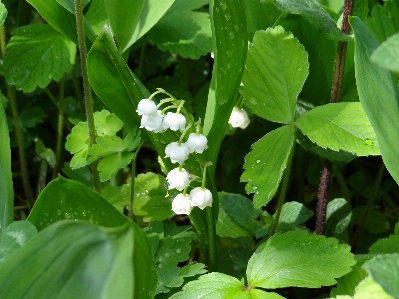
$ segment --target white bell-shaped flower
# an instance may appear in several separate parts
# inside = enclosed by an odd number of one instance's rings
[[[189,153],[189,149],[187,145],[188,144],[182,143],[180,146],[177,142],[173,142],[169,144],[168,144],[165,149],[165,157],[170,157],[172,163],[177,163],[181,164],[188,159]]]
[[[163,116],[161,115],[159,110],[158,109],[157,114],[153,115],[149,115],[143,114],[142,116],[140,128],[144,128],[149,131],[151,131],[157,133],[163,131],[162,120],[163,120]]]
[[[136,112],[140,115],[156,115],[157,113],[157,107],[155,103],[151,100],[147,99],[143,99],[139,102]]]
[[[206,149],[208,148],[207,143],[208,142],[207,138],[203,135],[201,134],[191,133],[186,143],[189,149],[190,153],[197,152],[197,153],[201,153]]]
[[[169,172],[166,178],[169,190],[174,188],[180,191],[181,191],[186,188],[189,184],[189,173],[183,168],[180,170],[179,168],[175,168]]]
[[[184,214],[189,215],[192,209],[191,202],[188,195],[178,194],[174,199],[172,202],[172,210],[173,210],[175,214]]]
[[[186,119],[184,115],[171,112],[168,112],[166,116],[164,117],[162,126],[163,124],[164,129],[168,129],[169,128],[174,131],[180,130],[178,129],[184,130],[186,123]]]
[[[230,116],[228,123],[232,125],[231,126],[235,128],[239,127],[243,129],[244,129],[249,125],[250,121],[247,113],[244,109],[240,109],[236,107],[234,107]]]
[[[212,194],[211,194],[210,190],[206,189],[207,188],[202,189],[202,187],[197,187],[192,190],[191,190],[189,198],[190,198],[192,207],[197,206],[201,209],[203,209],[208,206],[211,207],[213,202]]]

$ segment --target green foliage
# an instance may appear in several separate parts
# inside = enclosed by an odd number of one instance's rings
[[[52,149],[48,148],[45,147],[43,143],[40,139],[37,139],[35,142],[35,146],[37,155],[42,159],[46,161],[51,167],[54,167],[56,163],[56,158],[54,153]]]
[[[0,25],[4,25],[3,24],[7,16],[8,12],[4,5],[4,4],[1,3],[0,6]]]
[[[347,228],[350,222],[352,214],[352,210],[350,205],[345,199],[341,198],[336,198],[328,203],[326,213],[326,230],[325,234],[329,237],[339,237]]]
[[[295,228],[299,225],[305,223],[308,219],[312,217],[313,213],[309,210],[302,204],[294,201],[285,203],[282,207],[281,213],[277,227],[276,231],[282,233],[286,232]]]
[[[371,55],[370,60],[375,63],[384,68],[388,69],[392,71],[399,72],[399,58],[398,60],[399,52],[399,33],[391,36],[376,49]]]
[[[3,65],[7,71],[6,79],[9,84],[21,89],[25,92],[32,92],[38,86],[42,88],[46,87],[53,79],[58,81],[63,77],[66,72],[70,72],[75,61],[76,47],[71,41],[48,25],[44,24],[38,24],[21,27],[14,31],[14,35],[11,39],[7,46],[7,57]]]
[[[397,235],[391,235],[387,238],[380,239],[372,245],[370,246],[369,251],[370,254],[386,254],[399,253],[399,236]]]

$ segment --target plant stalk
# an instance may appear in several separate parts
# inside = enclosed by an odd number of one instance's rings
[[[23,142],[22,133],[19,121],[15,90],[13,87],[6,83],[7,87],[7,93],[11,108],[14,122],[15,134],[16,134],[18,146],[20,163],[21,175],[26,198],[32,207],[34,203],[33,195],[29,181],[28,170],[23,146]],[[6,50],[5,33],[4,24],[0,28],[0,43],[3,61],[5,60],[6,54]]]
[[[62,143],[63,133],[64,111],[63,112],[64,107],[64,103],[65,83],[65,79],[63,78],[60,82],[60,88],[58,105],[59,109],[57,131],[57,135],[56,150],[55,155],[56,159],[56,163],[52,174],[52,179],[55,179],[57,176],[60,168],[61,158]]]
[[[134,222],[133,215],[134,217],[133,212],[134,192],[135,185],[136,169],[136,162],[137,156],[140,150],[144,143],[145,142],[141,142],[134,154],[131,161],[131,181],[130,200],[129,209],[128,213],[128,217]]]
[[[316,233],[321,235],[324,233],[325,225],[326,210],[328,190],[328,186],[331,172],[332,164],[328,159],[324,159],[324,166],[321,175],[320,183],[319,188],[317,205],[316,222]]]
[[[86,49],[84,29],[83,24],[82,6],[80,0],[74,0],[77,30],[80,57],[82,73],[85,105],[86,116],[88,124],[89,136],[89,148],[95,143],[95,130],[93,112],[93,104],[91,91],[91,87],[88,80],[86,61]],[[96,161],[91,164],[94,186],[94,190],[99,193],[101,193],[101,188],[98,170],[97,169],[98,162]]]

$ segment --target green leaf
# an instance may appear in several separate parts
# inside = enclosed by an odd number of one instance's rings
[[[293,14],[298,14],[302,16],[308,20],[312,24],[318,28],[327,38],[334,40],[338,40],[347,41],[351,38],[345,34],[338,28],[336,23],[326,11],[322,8],[320,4],[313,0],[273,0],[278,8],[284,11],[287,11]]]
[[[118,170],[121,169],[125,167],[130,163],[132,159],[135,154],[131,152],[118,152],[109,155],[103,158],[98,165],[97,169],[98,169],[100,177],[101,182],[104,182],[110,179],[115,176]]]
[[[318,288],[323,285],[324,286],[334,285],[336,282],[335,278],[339,277],[349,272],[351,267],[355,264],[354,256],[350,252],[350,247],[345,244],[338,244],[338,240],[333,238],[329,238],[319,235],[312,235],[305,231],[297,230],[288,232],[284,234],[276,234],[258,248],[248,263],[247,274],[249,285],[254,287],[271,288],[277,288],[293,286],[312,288]]]
[[[226,298],[233,299],[280,299],[285,298],[275,293],[267,293],[259,290],[251,289],[247,289],[240,281],[233,277],[225,274],[215,272],[210,274],[202,275],[198,280],[189,282],[183,287],[183,291],[177,293],[169,298],[172,299],[201,298],[205,299]]]
[[[36,153],[40,158],[44,160],[52,167],[54,167],[56,163],[56,159],[55,154],[52,149],[48,148],[45,148],[44,144],[43,143],[40,139],[36,139],[35,141],[35,145]]]
[[[375,155],[379,154],[378,142],[373,129],[360,103],[333,103],[317,107],[306,113],[296,120],[295,124],[310,140],[323,148],[329,148],[336,151],[342,150],[356,154],[358,156]]]
[[[358,299],[376,299],[374,298],[383,299],[394,299],[394,297],[388,295],[383,289],[380,285],[373,281],[371,277],[367,277],[362,281],[361,281],[357,287],[356,287],[354,296],[349,298]]]
[[[264,205],[271,201],[277,190],[280,182],[290,154],[292,150],[294,143],[295,128],[291,126],[284,126],[270,132],[252,145],[252,150],[245,158],[244,171],[240,179],[243,182],[248,182],[245,188],[247,193],[255,193],[254,198],[254,204],[256,209]]]
[[[313,216],[313,212],[309,210],[302,204],[298,202],[292,201],[294,202],[288,202],[283,204],[279,220],[276,231],[283,233],[293,229],[300,224],[302,224],[306,221]]]
[[[378,143],[384,163],[390,173],[397,183],[399,182],[399,170],[397,166],[399,163],[399,157],[397,154],[399,151],[399,142],[394,138],[399,130],[399,105],[398,101],[399,97],[399,92],[394,79],[391,73],[371,63],[370,58],[371,54],[379,45],[359,18],[352,18],[350,22],[355,34],[355,66],[356,82],[360,100],[374,130],[377,137]]]
[[[89,138],[89,134],[87,122],[80,122],[79,124],[73,127],[71,133],[67,136],[66,141],[65,147],[70,153],[74,155],[70,162],[70,166],[72,170],[82,167],[89,164],[88,159]]]
[[[328,203],[326,213],[326,222],[325,235],[329,237],[337,237],[344,232],[347,228],[350,222],[352,214],[352,210],[350,205],[345,199],[341,198],[336,198]]]
[[[378,239],[375,243],[370,246],[369,251],[370,254],[384,254],[399,253],[399,236],[397,235],[391,235],[387,238]]]
[[[94,33],[98,35],[101,31],[104,25],[108,19],[108,16],[105,8],[105,4],[103,0],[91,0],[88,8],[85,14],[85,18],[89,23]]]
[[[252,112],[268,120],[286,124],[292,123],[295,115],[296,101],[298,95],[301,90],[308,75],[308,56],[304,48],[290,32],[285,32],[284,27],[278,26],[274,28],[269,28],[265,31],[257,31],[254,36],[253,41],[249,49],[244,73],[242,81],[243,85],[241,91],[245,99],[244,103],[253,110]]]
[[[100,195],[87,187],[77,182],[71,181],[59,176],[58,178],[50,182],[40,194],[27,220],[33,223],[39,231],[53,223],[65,219],[78,219],[83,220],[103,226],[110,227],[115,227],[123,225],[130,220],[118,211],[105,199]]]
[[[260,228],[260,224],[256,219],[259,215],[259,211],[255,210],[252,202],[244,196],[238,194],[224,193],[225,192],[219,194],[220,207],[216,230],[218,235],[222,237],[229,237],[234,238],[252,235]]]
[[[246,13],[248,36],[248,40],[252,41],[252,39],[256,31],[267,28],[272,27],[282,14],[280,10],[276,8],[276,6],[271,2],[253,0],[249,0],[245,2]]]
[[[372,209],[369,213],[365,223],[364,224],[363,228],[369,232],[375,234],[379,234],[385,232],[390,228],[390,224],[388,220],[386,215],[380,211]],[[363,205],[353,208],[352,221],[355,224],[359,224],[364,213],[366,207]]]
[[[106,135],[110,136],[114,136],[117,132],[121,130],[123,126],[123,122],[114,114],[112,114],[108,111],[107,110],[103,110],[100,112],[96,111],[93,115],[94,119],[94,123],[96,131],[96,134],[104,136]]]
[[[399,280],[399,252],[394,254],[389,254],[379,255],[364,263],[363,268],[365,268],[373,280],[381,286],[385,292],[395,298],[399,298],[399,284],[397,283]]]
[[[52,27],[58,31],[63,34],[76,44],[78,44],[77,35],[76,24],[76,20],[74,16],[63,7],[55,0],[27,0],[39,13],[46,22]]]
[[[44,24],[36,24],[22,27],[15,30],[14,35],[9,42],[7,46],[7,55],[4,64],[6,71],[6,79],[8,83],[22,89],[26,93],[34,91],[37,86],[44,88],[50,83],[52,79],[58,81],[67,73],[71,71],[75,61],[76,47],[71,41],[48,25]]]
[[[1,287],[0,292],[0,298],[25,298],[27,293],[31,298],[119,298],[123,299],[134,298],[151,298],[155,295],[156,275],[145,234],[137,225],[131,222],[116,228],[105,228],[79,221],[62,221],[48,227],[32,238],[20,249],[0,263],[0,284],[8,287]]]
[[[6,116],[3,105],[4,104],[0,103],[0,145],[1,143],[0,152],[0,237],[7,226],[13,222],[14,214],[14,194],[12,178],[11,165],[11,154],[9,133]]]
[[[123,52],[141,37],[151,29],[164,14],[174,2],[174,0],[166,0],[162,1],[154,0],[150,0],[146,1],[142,0],[136,1],[138,0],[105,0],[104,2],[112,29],[120,51]]]
[[[43,120],[45,116],[44,111],[38,107],[31,107],[22,111],[19,115],[19,121],[21,128],[22,131],[26,132],[26,129],[35,127],[37,123],[43,123]]]
[[[4,5],[5,4],[0,3],[0,26],[3,25],[4,22],[8,14],[8,12]]]
[[[8,255],[12,253],[23,246],[30,238],[37,234],[37,228],[29,222],[24,220],[20,220],[22,221],[17,221],[12,223],[7,227],[3,231],[2,238],[0,244],[0,262]]]
[[[135,195],[133,203],[133,209],[134,215],[144,217],[144,221],[161,221],[169,218],[174,215],[171,204],[171,198],[166,197],[167,192],[165,185],[166,179],[162,176],[150,172],[145,174],[139,174],[135,180],[134,191]],[[131,186],[131,179],[128,179],[127,183],[123,185],[121,192],[121,197],[123,197],[125,202],[130,202]]]
[[[155,44],[163,51],[169,51],[170,53],[177,54],[185,58],[197,59],[201,56],[206,54],[212,51],[212,35],[209,17],[209,14],[201,12],[197,12],[188,10],[170,13],[161,18],[153,28],[148,32],[147,37],[150,43]]]
[[[371,55],[370,60],[375,63],[382,67],[392,71],[399,72],[399,33],[398,33],[390,37],[375,50]]]

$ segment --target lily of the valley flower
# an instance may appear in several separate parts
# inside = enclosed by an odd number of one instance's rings
[[[143,99],[139,102],[137,110],[138,115],[156,115],[157,113],[157,107],[155,103],[152,100],[148,99]]]
[[[186,143],[187,143],[188,148],[190,153],[196,152],[197,153],[201,153],[206,149],[208,148],[207,143],[208,142],[207,138],[203,135],[201,134],[191,133]]]
[[[161,115],[159,109],[156,114],[150,115],[143,114],[142,116],[140,128],[144,128],[143,127],[147,130],[150,131],[157,133],[163,131],[162,120],[163,120],[163,116]]]
[[[189,198],[190,198],[192,207],[197,206],[201,209],[203,209],[208,206],[211,207],[213,202],[212,194],[211,193],[208,189],[200,187],[197,187],[192,190],[191,190]]]
[[[186,143],[181,143],[179,146],[179,142],[173,142],[169,144],[168,144],[165,149],[165,157],[170,157],[172,163],[177,163],[181,164],[188,159],[189,153],[189,149]]]
[[[239,109],[238,107],[234,107],[230,116],[228,123],[232,125],[231,126],[235,128],[239,127],[243,129],[244,129],[248,126],[250,122],[247,112],[243,109]]]
[[[172,209],[175,213],[176,214],[184,214],[189,215],[192,209],[191,202],[188,195],[178,194],[174,199],[172,202]]]
[[[169,127],[172,131],[183,130],[184,130],[186,123],[186,119],[184,115],[172,112],[168,112],[166,116],[164,117],[162,125],[163,125],[164,129],[168,129]]]
[[[179,169],[180,168],[175,168],[169,172],[166,178],[168,185],[168,189],[174,189],[174,188],[180,191],[181,191],[186,188],[189,184],[189,175],[187,171],[183,168]]]

